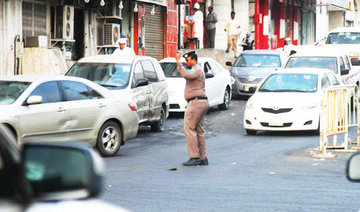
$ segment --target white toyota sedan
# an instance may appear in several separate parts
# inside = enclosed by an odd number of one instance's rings
[[[253,96],[247,102],[244,117],[243,124],[247,134],[254,135],[258,131],[262,130],[267,131],[290,131],[307,130],[317,132],[319,131],[320,111],[320,103],[322,96],[322,91],[329,86],[340,85],[340,82],[332,71],[325,69],[303,68],[291,68],[275,71],[266,78],[258,88]]]
[[[210,107],[217,106],[221,109],[225,110],[229,109],[230,100],[231,98],[231,76],[228,70],[224,69],[219,63],[212,59],[208,58],[198,57],[198,63],[207,75],[205,83],[205,89],[208,99]],[[177,70],[177,66],[175,58],[166,58],[160,61],[160,65],[161,65],[165,74],[168,86],[169,92],[169,96],[170,112],[184,112],[186,107],[187,103],[184,97],[185,80],[180,74]],[[181,62],[185,64],[185,59],[181,57]]]

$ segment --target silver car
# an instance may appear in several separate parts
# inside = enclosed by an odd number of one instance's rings
[[[140,56],[126,56],[122,57],[111,55],[99,55],[80,59],[66,74],[67,76],[71,76],[84,78],[94,82],[106,88],[120,98],[124,95],[126,96],[130,96],[136,105],[140,124],[150,125],[152,131],[160,132],[164,130],[165,125],[165,121],[169,114],[169,108],[168,91],[164,73],[158,61],[152,57]]]
[[[0,78],[0,122],[6,125],[13,133],[19,144],[26,142],[38,141],[55,142],[86,142],[92,146],[95,146],[103,156],[111,156],[117,153],[121,145],[128,139],[136,136],[138,129],[138,117],[136,111],[135,104],[130,97],[124,96],[118,98],[106,89],[90,81],[79,78],[60,76],[21,76],[9,76]]]
[[[232,66],[230,70],[231,76],[235,79],[232,88],[232,92],[233,96],[251,96],[255,91],[259,82],[260,82],[266,77],[273,71],[283,67],[286,59],[284,55],[281,51],[273,50],[249,50],[241,53],[239,57],[235,61],[233,64],[230,62],[226,62],[226,65]]]

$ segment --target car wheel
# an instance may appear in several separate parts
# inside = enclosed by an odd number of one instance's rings
[[[228,110],[230,105],[230,93],[228,89],[226,89],[225,92],[223,100],[223,103],[218,106],[220,108],[218,109],[224,110]]]
[[[257,131],[256,130],[252,130],[246,129],[246,133],[249,135],[256,135]]]
[[[160,115],[160,119],[158,121],[151,125],[151,131],[154,132],[160,132],[164,130],[165,128],[165,119],[166,119],[165,115],[165,111],[163,107],[161,109]]]
[[[104,124],[101,128],[98,134],[97,143],[96,147],[102,155],[106,157],[115,155],[118,151],[120,148],[122,140],[122,136],[121,131],[119,127],[115,122],[111,121],[108,121],[104,123]]]

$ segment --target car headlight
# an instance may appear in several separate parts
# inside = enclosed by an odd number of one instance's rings
[[[309,109],[313,109],[317,107],[318,103],[316,102],[309,102],[303,105],[302,106],[303,111],[304,110]]]

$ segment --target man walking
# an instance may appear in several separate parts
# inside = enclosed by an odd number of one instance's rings
[[[197,63],[197,56],[194,51],[187,53],[183,56],[186,61],[186,70],[180,62],[181,53],[177,53],[175,58],[177,63],[177,69],[182,76],[186,79],[186,82],[184,96],[188,103],[186,109],[184,117],[184,127],[185,137],[187,142],[188,152],[190,159],[182,164],[185,166],[208,165],[208,160],[206,154],[206,148],[205,135],[203,127],[204,117],[203,117],[209,107],[207,98],[205,92],[205,74]]]
[[[228,53],[231,46],[234,52],[234,56],[236,59],[237,55],[237,40],[239,33],[240,25],[236,19],[235,21],[235,12],[231,12],[231,19],[228,20],[225,26],[225,29],[224,29],[227,33],[228,41],[227,46],[226,53]]]
[[[213,6],[209,6],[208,9],[208,13],[205,20],[206,28],[206,35],[205,33],[206,41],[206,48],[214,48],[215,44],[216,25],[216,24],[218,21],[217,15],[213,10]]]

